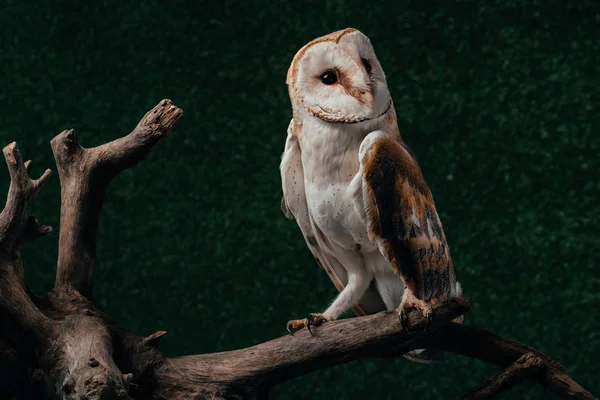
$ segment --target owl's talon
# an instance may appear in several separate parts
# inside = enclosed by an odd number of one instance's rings
[[[429,309],[426,314],[426,321],[424,329],[424,331],[427,331],[429,324],[432,320],[433,316],[433,314]]]
[[[307,320],[308,321],[307,324],[307,328],[311,336],[314,337],[314,335],[311,329],[311,325],[312,325],[309,317]]]
[[[299,320],[291,320],[287,322],[286,327],[287,331],[292,335],[297,331],[307,326],[308,324],[308,320],[306,319],[301,319]]]
[[[292,321],[288,321],[288,323],[286,325],[286,329],[290,335],[294,335],[294,333],[291,328],[291,324],[289,323]]]
[[[413,294],[411,290],[405,290],[402,300],[398,308],[399,318],[403,329],[408,333],[408,311],[413,310],[418,310],[425,319],[424,330],[426,330],[429,324],[432,319],[432,306],[428,301],[424,301],[418,298]]]
[[[399,320],[402,327],[405,332],[409,333],[409,332],[406,313],[404,311],[400,311],[398,315]]]
[[[330,321],[322,314],[318,313],[311,313],[307,318],[307,327],[311,335],[314,337],[314,335],[311,329],[310,330],[311,325],[317,327],[315,326],[319,326],[325,322],[326,322]]]

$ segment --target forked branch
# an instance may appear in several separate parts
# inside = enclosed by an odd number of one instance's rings
[[[537,373],[543,367],[544,363],[539,357],[531,353],[526,353],[518,359],[503,371],[496,375],[487,379],[461,397],[461,400],[481,400],[491,398],[509,389]]]
[[[27,215],[27,209],[38,193],[41,188],[47,181],[52,173],[48,168],[39,179],[33,180],[28,176],[28,168],[31,161],[24,162],[17,146],[14,142],[4,147],[3,152],[8,168],[11,181],[5,207],[0,216],[0,249],[4,254],[14,256],[25,244],[50,232],[51,228],[47,226],[40,226],[34,218]]]
[[[534,355],[543,362],[543,368],[531,376],[536,381],[563,399],[582,399],[591,400],[596,398],[573,379],[565,368],[540,351],[514,340],[495,334],[484,329],[460,324],[451,323],[418,341],[416,345],[420,348],[435,348],[477,359],[505,368],[509,366],[523,356],[529,353]]]
[[[50,232],[51,227],[40,225],[34,217],[28,215],[28,207],[35,198],[41,188],[47,181],[51,174],[50,170],[46,170],[39,179],[33,180],[29,177],[27,168],[31,162],[25,163],[15,142],[3,148],[3,152],[8,168],[11,180],[5,207],[0,215],[0,309],[28,335],[31,339],[44,340],[49,327],[48,321],[32,302],[25,289],[23,267],[20,256],[20,249],[26,244]]]
[[[6,338],[1,355],[12,356],[1,360],[0,367],[7,371],[28,371],[39,368],[41,380],[38,390],[44,393],[11,389],[14,394],[25,393],[25,397],[55,396],[64,399],[130,399],[128,392],[133,376],[121,372],[115,361],[115,346],[121,345],[113,335],[114,323],[96,309],[90,300],[91,296],[96,237],[100,210],[108,184],[118,172],[135,164],[144,158],[155,144],[171,130],[183,113],[167,99],[145,115],[130,135],[95,148],[85,149],[79,146],[72,130],[61,133],[52,142],[62,187],[60,250],[56,289],[40,297],[31,297],[26,291],[23,280],[23,269],[18,250],[26,243],[50,231],[50,227],[40,226],[34,218],[27,216],[27,208],[50,175],[49,169],[39,180],[31,180],[26,172],[29,162],[24,163],[14,142],[3,150],[11,176],[11,183],[6,207],[0,216],[0,304],[2,324],[0,341]],[[6,382],[8,387],[18,382],[34,382],[29,375]],[[13,360],[16,352],[18,361]]]
[[[51,141],[61,185],[61,208],[58,265],[55,287],[59,289],[74,289],[87,298],[92,299],[93,293],[93,274],[96,258],[96,241],[100,212],[109,183],[120,171],[133,166],[145,158],[152,148],[171,131],[183,115],[182,111],[169,100],[164,100],[143,117],[134,130],[128,135],[97,147],[87,149],[79,146],[74,130],[68,130],[61,133]]]

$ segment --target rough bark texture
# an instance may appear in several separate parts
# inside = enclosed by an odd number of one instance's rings
[[[532,353],[526,353],[509,366],[508,368],[496,375],[487,379],[461,397],[461,400],[478,400],[491,398],[511,388],[522,381],[538,372],[544,365],[544,361]]]
[[[50,143],[55,157],[61,185],[61,210],[58,267],[56,279],[56,288],[72,288],[91,300],[93,285],[93,276],[96,257],[96,239],[100,212],[109,183],[122,170],[132,167],[145,158],[153,147],[171,131],[184,113],[167,100],[163,100],[160,104],[145,115],[134,130],[129,135],[91,149],[85,149],[78,144],[74,130],[67,130],[55,137]]]
[[[93,305],[93,281],[99,215],[109,183],[121,171],[135,165],[149,154],[150,150],[173,129],[184,113],[169,100],[164,100],[144,116],[129,135],[95,148],[85,149],[78,144],[73,130],[64,131],[51,141],[62,190],[59,248],[55,288],[40,296],[30,294],[26,289],[20,253],[22,246],[51,232],[51,228],[40,224],[26,211],[50,175],[49,169],[37,180],[31,180],[16,144],[9,144],[3,151],[10,173],[11,183],[5,208],[0,215],[0,400],[14,396],[20,399],[259,399],[267,398],[271,388],[282,382],[316,370],[362,358],[399,356],[414,348],[437,348],[479,359],[509,368],[470,391],[464,398],[486,398],[499,393],[529,376],[565,399],[594,399],[592,395],[575,382],[561,366],[537,350],[485,330],[449,322],[470,309],[467,299],[453,299],[434,306],[434,317],[424,332],[426,321],[417,313],[408,313],[410,334],[402,330],[395,313],[389,312],[327,323],[315,329],[313,337],[305,330],[245,349],[227,352],[167,358],[158,349],[159,339],[167,333],[159,331],[147,337],[140,337],[126,331]]]
[[[544,368],[535,378],[539,383],[556,394],[561,398],[570,399],[595,399],[592,395],[576,382],[572,378],[566,369],[543,353],[522,343],[513,340],[490,332],[485,329],[451,323],[441,328],[433,334],[422,339],[420,346],[436,348],[474,358],[503,367],[507,367],[525,354],[531,353],[540,358],[544,363]]]

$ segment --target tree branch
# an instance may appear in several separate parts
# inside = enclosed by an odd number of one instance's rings
[[[27,167],[31,162],[24,163],[17,145],[14,142],[4,147],[3,152],[8,168],[11,181],[5,207],[0,215],[0,308],[22,329],[24,334],[33,339],[43,340],[49,328],[48,321],[31,300],[26,292],[24,282],[24,271],[20,255],[20,249],[29,242],[50,232],[51,228],[47,226],[40,226],[35,218],[28,216],[28,207],[35,198],[41,188],[47,181],[51,174],[50,170],[46,170],[38,180],[32,180],[28,174]]]
[[[45,226],[40,226],[34,218],[27,216],[28,207],[35,198],[41,188],[47,181],[52,173],[48,168],[38,180],[33,180],[29,177],[27,169],[31,162],[24,163],[17,145],[14,142],[4,147],[3,152],[8,168],[11,181],[5,207],[0,216],[0,251],[6,255],[12,257],[18,256],[18,251],[27,243],[50,232],[52,228]],[[18,275],[22,275],[22,271],[15,271]]]
[[[154,146],[172,130],[184,113],[169,100],[164,100],[145,115],[133,131],[128,135],[97,147],[88,149],[81,147],[78,143],[73,130],[64,131],[53,139],[51,143],[56,162],[61,184],[61,209],[58,266],[55,285],[56,289],[75,289],[87,298],[92,299],[93,291],[93,275],[96,258],[96,239],[100,212],[109,182],[118,172],[135,165],[146,157]]]
[[[490,332],[484,329],[460,324],[451,323],[442,327],[431,335],[424,337],[415,343],[416,348],[434,348],[463,355],[471,358],[475,358],[502,367],[507,367],[525,354],[530,353],[534,355],[544,362],[544,368],[534,377],[540,384],[556,394],[563,399],[578,399],[593,400],[594,396],[573,380],[565,368],[540,351],[516,341]]]
[[[168,359],[155,373],[156,385],[154,394],[174,399],[186,399],[198,388],[187,383],[204,380],[203,388],[218,398],[259,398],[279,383],[317,370],[359,359],[378,357],[397,357],[417,348],[434,348],[465,355],[502,366],[507,366],[522,358],[515,367],[525,360],[528,373],[537,370],[539,374],[529,375],[564,399],[595,399],[592,395],[571,379],[564,368],[539,351],[520,343],[479,328],[449,322],[469,309],[469,304],[467,299],[452,299],[434,307],[434,318],[427,332],[423,331],[425,320],[416,313],[409,314],[410,335],[402,330],[394,312],[384,312],[373,315],[330,322],[318,328],[314,337],[304,330],[293,336],[286,336],[261,344],[241,350]],[[523,370],[508,373],[511,377],[494,390],[505,389],[527,377]],[[543,363],[543,368],[534,369],[538,362]],[[485,382],[495,382],[501,378],[492,379]]]
[[[62,324],[60,336],[63,343],[64,353],[61,368],[58,372],[62,380],[62,391],[68,399],[79,399],[83,398],[90,399],[131,399],[128,395],[128,378],[123,375],[113,360],[112,340],[108,330],[101,319],[89,316],[83,316],[75,314],[67,318]]]
[[[130,135],[95,148],[84,149],[78,145],[72,130],[61,133],[52,142],[60,177],[63,184],[59,262],[56,289],[39,298],[33,298],[26,292],[23,280],[23,269],[18,250],[26,243],[50,231],[49,227],[41,227],[33,217],[27,217],[27,208],[49,176],[49,170],[38,180],[30,180],[26,171],[30,163],[24,163],[15,143],[3,149],[12,178],[6,207],[0,216],[0,306],[8,325],[1,337],[17,338],[15,342],[34,343],[34,351],[28,351],[27,345],[23,346],[29,357],[19,354],[21,348],[2,347],[0,367],[12,368],[15,352],[24,364],[17,365],[24,382],[31,382],[31,390],[11,392],[27,397],[32,393],[39,393],[44,382],[52,382],[43,392],[64,399],[130,399],[128,392],[132,378],[132,374],[122,374],[114,359],[113,337],[109,328],[114,323],[97,311],[89,299],[81,295],[78,290],[91,297],[96,234],[100,209],[109,182],[118,172],[135,164],[144,158],[155,144],[172,129],[183,113],[168,100],[164,100],[143,118]],[[40,371],[40,379],[32,379],[28,371]],[[10,389],[9,381],[0,386]],[[27,337],[26,341],[18,340],[21,335]],[[34,381],[40,381],[42,385],[32,385]]]
[[[496,375],[487,379],[461,397],[461,400],[479,400],[491,398],[509,389],[538,372],[545,363],[540,358],[531,353],[526,353],[509,366],[508,368]]]
[[[383,312],[368,316],[340,320],[326,323],[316,329],[314,338],[305,330],[245,349],[227,352],[172,358],[156,373],[156,393],[171,399],[188,399],[198,387],[186,385],[186,382],[196,382],[210,375],[213,393],[219,392],[225,398],[256,398],[258,394],[267,392],[274,386],[284,381],[325,368],[360,359],[383,356],[388,348],[403,346],[406,352],[410,350],[412,343],[418,338],[434,331],[449,321],[461,315],[469,309],[468,299],[450,299],[449,301],[434,306],[434,319],[429,323],[427,332],[423,332],[426,322],[422,314],[415,311],[408,314],[410,334],[403,331],[395,312]]]

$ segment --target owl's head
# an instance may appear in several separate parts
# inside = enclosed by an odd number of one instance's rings
[[[334,123],[357,123],[372,120],[385,114],[391,108],[391,100],[384,73],[368,38],[356,29],[348,28],[313,40],[298,51],[288,71],[287,80],[290,96],[294,108],[301,108],[324,121]]]

